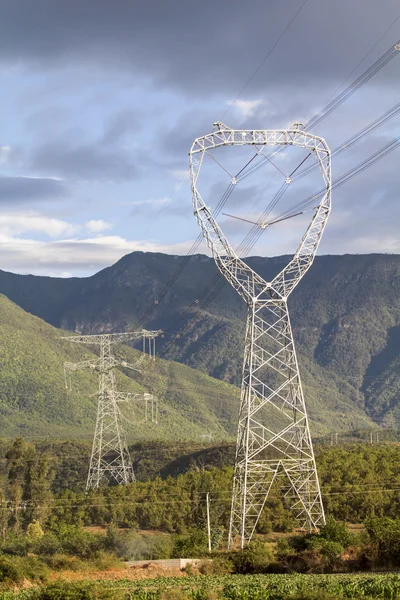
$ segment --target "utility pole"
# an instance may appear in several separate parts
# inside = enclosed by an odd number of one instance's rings
[[[316,530],[325,523],[325,518],[308,420],[287,303],[289,296],[313,263],[331,208],[331,153],[324,139],[301,129],[298,124],[287,130],[235,130],[217,121],[212,132],[195,140],[189,153],[192,194],[194,214],[219,270],[247,304],[248,310],[242,380],[228,547],[232,548],[238,538],[242,549],[252,538],[274,482],[279,482],[282,492],[300,527],[309,531]],[[271,281],[266,281],[243,260],[230,244],[202,196],[200,174],[203,163],[207,156],[213,157],[223,146],[225,154],[231,148],[248,146],[260,153],[267,147],[282,148],[294,146],[306,152],[315,159],[324,185],[320,201],[292,259]],[[214,158],[228,177],[230,191],[238,184],[248,163],[234,176]],[[265,223],[256,223],[255,228],[262,230],[285,218]],[[291,184],[291,176],[281,172],[285,178],[282,185]],[[297,216],[298,212],[287,217]]]
[[[119,484],[125,484],[135,481],[135,477],[125,435],[120,407],[120,402],[144,402],[145,408],[145,421],[148,417],[148,404],[151,408],[151,420],[157,422],[157,403],[151,394],[138,394],[117,392],[114,369],[121,366],[139,371],[140,360],[134,365],[129,364],[125,361],[117,360],[113,354],[113,348],[116,344],[139,339],[149,340],[150,357],[154,360],[155,339],[161,332],[142,330],[133,332],[77,336],[69,336],[62,338],[74,343],[100,346],[100,358],[74,363],[65,362],[64,369],[66,380],[66,384],[68,388],[67,372],[88,368],[99,372],[98,408],[87,481],[86,490],[97,488],[102,485],[112,482]]]
[[[208,550],[210,554],[212,549],[211,546],[211,535],[210,516],[210,507],[209,492],[207,492],[206,497],[207,517],[207,523],[208,543]]]

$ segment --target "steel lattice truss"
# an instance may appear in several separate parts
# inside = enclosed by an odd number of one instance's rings
[[[86,489],[92,489],[111,482],[119,484],[125,484],[135,481],[135,477],[125,435],[122,419],[122,414],[119,406],[120,402],[135,401],[144,402],[146,419],[148,414],[148,408],[150,404],[152,419],[154,419],[154,406],[155,400],[151,394],[136,394],[117,392],[114,369],[120,366],[139,370],[140,360],[134,366],[116,359],[113,354],[113,346],[118,343],[139,339],[148,340],[151,349],[150,341],[155,339],[161,332],[142,330],[137,332],[132,332],[100,335],[70,336],[63,338],[72,342],[100,346],[100,355],[98,359],[82,361],[78,363],[64,363],[65,372],[89,368],[95,370],[99,373],[98,408]]]
[[[300,526],[308,530],[318,529],[325,519],[307,415],[287,304],[287,298],[312,264],[331,209],[331,162],[329,148],[323,139],[295,128],[287,130],[233,130],[217,122],[212,133],[195,140],[189,154],[194,213],[219,270],[247,303],[248,310],[232,500],[229,539],[230,548],[239,540],[242,548],[251,539],[272,486],[276,482],[280,487]],[[235,253],[200,194],[198,188],[198,179],[205,153],[220,146],[298,146],[312,153],[317,161],[325,186],[325,192],[293,258],[281,272],[270,282],[265,281],[242,260]]]

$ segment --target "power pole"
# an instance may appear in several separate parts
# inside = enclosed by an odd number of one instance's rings
[[[217,121],[212,132],[195,140],[189,153],[191,180],[194,214],[219,270],[247,304],[248,310],[233,488],[228,546],[232,547],[238,538],[241,548],[251,540],[273,484],[278,480],[285,498],[301,528],[315,530],[325,523],[325,518],[303,392],[287,304],[288,297],[312,264],[331,209],[331,167],[330,150],[323,139],[300,129],[298,125],[286,130],[234,130]],[[281,147],[294,146],[305,149],[315,159],[324,183],[324,189],[311,221],[293,258],[272,281],[267,282],[244,262],[229,243],[199,191],[199,175],[205,156],[214,154],[221,147],[247,146],[260,153],[267,146]],[[231,188],[237,184],[246,165],[230,181]],[[271,223],[255,223],[262,229],[267,228]],[[291,184],[291,178],[287,176],[284,183]]]
[[[155,348],[155,339],[161,332],[142,330],[136,332],[75,336],[69,336],[62,338],[74,343],[100,346],[100,355],[98,359],[84,361],[77,363],[65,363],[64,368],[65,373],[86,368],[92,369],[99,372],[98,408],[87,481],[86,490],[93,489],[110,482],[125,484],[135,481],[134,473],[122,421],[122,414],[119,406],[121,402],[136,401],[142,401],[145,405],[145,421],[148,417],[148,404],[151,408],[151,420],[157,422],[157,404],[154,408],[155,400],[151,394],[138,394],[117,392],[114,369],[121,366],[139,371],[140,360],[134,365],[116,359],[113,354],[113,348],[115,344],[139,339],[143,337],[144,341],[149,340],[149,349]],[[154,358],[155,352],[151,350],[151,358]]]
[[[210,515],[210,507],[209,492],[207,492],[206,497],[207,517],[207,524],[208,544],[208,550],[210,554],[212,549],[211,546],[211,534]]]

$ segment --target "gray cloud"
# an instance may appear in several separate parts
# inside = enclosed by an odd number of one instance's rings
[[[34,200],[49,200],[64,197],[68,195],[69,191],[66,185],[61,181],[55,179],[47,178],[18,177],[4,176],[0,176],[0,203],[5,204],[9,204],[30,202]]]
[[[196,3],[184,0],[135,2],[128,0],[85,2],[74,0],[56,3],[52,0],[4,0],[0,7],[0,55],[4,64],[58,65],[69,63],[140,72],[159,83],[176,86],[188,92],[235,94],[261,61],[300,6],[300,0],[273,3],[263,0],[250,0],[245,3],[234,0],[206,0]],[[273,57],[261,69],[250,88],[267,90],[277,82],[305,87],[317,82],[323,85],[328,78],[342,80],[396,17],[399,8],[393,0],[369,0],[325,2],[309,0],[273,53]],[[378,54],[396,40],[395,28],[377,50]]]
[[[132,136],[141,129],[139,120],[136,112],[129,109],[121,111],[110,118],[105,128],[103,139],[103,144],[113,144],[122,140],[129,136]]]
[[[43,171],[50,172],[55,175],[79,180],[110,181],[116,182],[131,180],[138,177],[139,171],[127,153],[120,150],[103,147],[94,143],[77,145],[69,144],[62,140],[55,142],[49,142],[39,147],[32,152],[30,166],[39,172]]]

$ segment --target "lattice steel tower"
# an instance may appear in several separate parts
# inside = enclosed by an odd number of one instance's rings
[[[248,310],[232,500],[228,545],[232,547],[239,538],[241,548],[251,539],[273,484],[277,480],[300,526],[308,530],[317,529],[325,523],[325,519],[307,415],[287,304],[288,297],[312,264],[331,209],[331,162],[329,148],[323,139],[299,129],[299,125],[287,130],[233,130],[220,123],[215,123],[213,132],[195,140],[189,154],[194,213],[219,270],[246,302]],[[252,145],[257,150],[265,146],[296,146],[306,149],[316,160],[324,182],[322,198],[294,256],[284,269],[270,282],[265,281],[235,253],[200,194],[198,188],[198,178],[205,153],[219,147]]]
[[[155,355],[155,338],[162,332],[142,330],[137,332],[76,336],[70,336],[62,338],[72,342],[90,345],[98,345],[100,349],[100,355],[98,359],[84,361],[77,363],[65,363],[64,368],[66,373],[86,368],[96,370],[99,374],[98,408],[86,489],[92,489],[111,482],[122,484],[133,482],[135,478],[124,430],[121,411],[118,405],[122,402],[142,400],[145,404],[146,419],[148,413],[147,406],[150,401],[152,420],[156,413],[153,406],[154,402],[153,396],[149,394],[138,394],[117,392],[114,371],[118,366],[139,370],[140,359],[134,366],[119,360],[114,357],[112,349],[115,344],[143,338],[143,349],[148,339],[149,353],[153,359]]]

